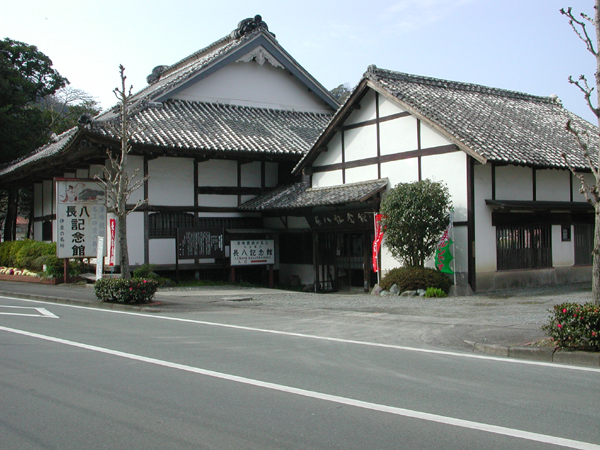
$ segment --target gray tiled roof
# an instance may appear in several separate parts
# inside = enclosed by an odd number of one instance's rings
[[[311,188],[308,180],[291,185],[279,187],[270,192],[257,197],[241,205],[238,209],[248,211],[265,211],[288,210],[294,209],[362,202],[370,198],[385,188],[388,183],[388,178],[374,180],[327,187]]]
[[[461,148],[470,150],[490,161],[547,167],[567,167],[560,153],[566,152],[571,163],[580,168],[588,167],[574,138],[565,128],[567,121],[571,121],[574,126],[594,136],[598,135],[598,128],[565,109],[557,98],[535,96],[517,92],[471,84],[406,74],[370,66],[364,77],[395,97],[412,112],[425,118],[447,132]],[[597,148],[597,138],[592,143],[594,152]]]
[[[301,155],[306,153],[332,116],[326,114],[248,107],[210,103],[169,100],[157,106],[148,105],[134,116],[133,122],[140,127],[133,137],[133,144],[205,151],[241,152],[259,154],[294,154]],[[101,121],[97,120],[91,127],[92,133],[116,139],[114,132]]]

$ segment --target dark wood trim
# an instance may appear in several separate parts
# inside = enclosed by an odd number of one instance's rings
[[[497,199],[496,198],[496,163],[492,163],[491,166],[491,186],[492,190],[491,195],[493,200]]]
[[[381,151],[380,129],[379,100],[380,94],[377,92],[375,92],[375,96],[376,118],[376,148],[378,161],[377,166],[377,176],[379,180],[381,177],[381,161],[380,163]]]
[[[144,211],[144,251],[144,264],[149,264],[149,224],[148,211]],[[151,157],[144,155],[144,164],[143,166],[144,176],[147,176],[149,173],[149,162]],[[144,192],[144,197],[148,203],[149,193],[149,183],[148,179],[146,179],[143,186]],[[196,165],[196,163],[193,164]]]
[[[198,186],[196,189],[196,195],[235,195],[239,196],[244,195],[260,195],[262,191],[262,188],[256,187],[230,187],[222,186],[224,187],[214,186]],[[199,206],[196,201],[194,206]]]
[[[56,214],[48,214],[50,215],[41,216],[33,218],[33,221],[36,222],[41,222],[49,220],[56,220]]]
[[[422,149],[421,136],[421,123],[420,119],[417,119],[417,130],[416,128],[417,136],[417,148],[419,153],[417,157],[418,171],[418,180],[421,181],[422,179],[422,164],[421,157],[422,155],[420,153]]]
[[[342,164],[341,162],[342,168],[341,166],[342,172],[342,184],[345,184],[345,171],[347,167],[346,168],[345,153],[345,135],[344,130],[340,131],[341,139],[341,148]]]
[[[340,130],[347,130],[364,127],[366,126],[375,125],[380,123],[389,121],[404,117],[410,116],[410,113],[406,112],[397,113],[392,115],[381,118],[378,115],[376,119],[370,120],[352,124],[346,125],[339,127]]]
[[[476,269],[475,246],[475,206],[474,202],[475,194],[474,166],[475,162],[474,158],[467,156],[467,220],[468,224],[467,237],[468,242],[467,245],[467,281],[473,291],[476,291]]]
[[[238,213],[241,211],[236,207],[216,207],[194,206],[176,206],[154,205],[142,205],[136,209],[136,212],[142,212],[146,211],[150,213],[157,212],[187,212],[192,213],[199,212],[197,213],[206,212],[234,212]],[[127,205],[127,209],[130,210],[135,206],[131,204],[132,205]]]
[[[467,221],[455,221],[452,223],[454,227],[464,227],[469,225],[468,219]]]
[[[569,169],[569,198],[572,203],[574,200],[574,192],[573,194],[574,186],[574,178],[573,174]]]
[[[448,145],[399,153],[387,155],[383,155],[379,157],[365,158],[365,159],[339,163],[321,166],[313,167],[313,173],[333,171],[346,169],[382,163],[408,159],[416,157],[436,155],[455,152],[459,150],[457,146],[453,144]]]

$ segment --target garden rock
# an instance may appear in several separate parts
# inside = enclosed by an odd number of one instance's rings
[[[401,297],[412,297],[417,296],[417,291],[413,290],[408,290],[410,291],[405,291],[400,294]]]
[[[382,291],[383,290],[379,284],[375,284],[375,285],[371,293],[372,295],[379,296]]]
[[[390,296],[390,292],[386,290],[382,290],[379,295],[383,297],[385,297]]]
[[[390,295],[394,296],[398,296],[400,292],[400,290],[396,283],[390,289]]]
[[[426,290],[424,289],[419,289],[418,288],[417,293],[420,297],[424,297],[424,296],[426,292]]]

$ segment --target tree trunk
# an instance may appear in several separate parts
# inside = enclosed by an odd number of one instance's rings
[[[15,239],[18,204],[18,188],[10,188],[8,191],[7,209],[4,227],[4,241],[11,241]]]

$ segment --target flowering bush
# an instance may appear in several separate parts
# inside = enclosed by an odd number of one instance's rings
[[[134,278],[127,280],[119,278],[107,278],[96,281],[94,286],[96,297],[102,301],[107,302],[132,303],[147,303],[151,301],[155,294],[159,284],[153,280],[138,278]]]
[[[589,303],[582,304],[572,303],[565,303],[554,306],[549,312],[552,314],[548,324],[541,326],[560,348],[565,348],[598,351],[600,351],[600,306]]]
[[[34,276],[32,277],[35,277],[39,275],[26,269],[22,269],[7,267],[0,266],[0,274],[9,275]]]

